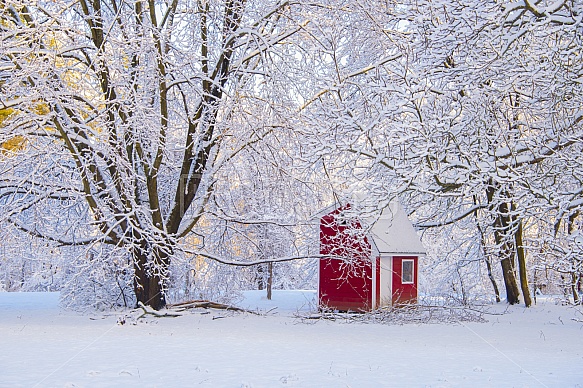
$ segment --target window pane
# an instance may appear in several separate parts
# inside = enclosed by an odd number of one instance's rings
[[[402,283],[404,284],[409,283],[413,283],[413,272],[414,264],[413,260],[403,260],[402,263]]]

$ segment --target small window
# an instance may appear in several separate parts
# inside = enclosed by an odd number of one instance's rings
[[[414,282],[414,260],[408,259],[403,259],[402,262],[402,284],[413,284]]]

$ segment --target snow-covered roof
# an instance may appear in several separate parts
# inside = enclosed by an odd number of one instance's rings
[[[418,235],[403,208],[399,202],[395,200],[387,207],[382,212],[380,216],[372,226],[370,232],[373,241],[380,253],[401,254],[425,254],[426,251],[422,244]]]

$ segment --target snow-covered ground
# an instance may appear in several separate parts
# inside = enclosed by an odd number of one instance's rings
[[[583,318],[578,310],[557,305],[549,298],[531,309],[512,305],[507,314],[486,316],[488,323],[386,325],[323,320],[305,322],[293,317],[297,311],[308,311],[314,304],[314,292],[275,291],[273,301],[267,301],[257,292],[247,292],[241,306],[271,312],[262,316],[213,310],[196,309],[178,318],[149,318],[134,324],[129,319],[123,326],[117,323],[122,314],[84,315],[58,309],[58,293],[0,293],[0,387],[276,387],[280,386],[331,387],[583,387],[583,323],[573,320]],[[503,312],[507,306],[501,305],[490,308],[495,312]]]

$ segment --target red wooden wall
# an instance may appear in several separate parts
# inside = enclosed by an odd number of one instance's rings
[[[348,204],[322,217],[320,227],[320,254],[340,257],[345,259],[327,258],[319,260],[319,303],[321,308],[328,308],[341,311],[365,311],[372,309],[372,278],[371,247],[367,239],[363,234],[361,224],[355,220],[337,222],[338,217],[343,210],[351,209]]]

